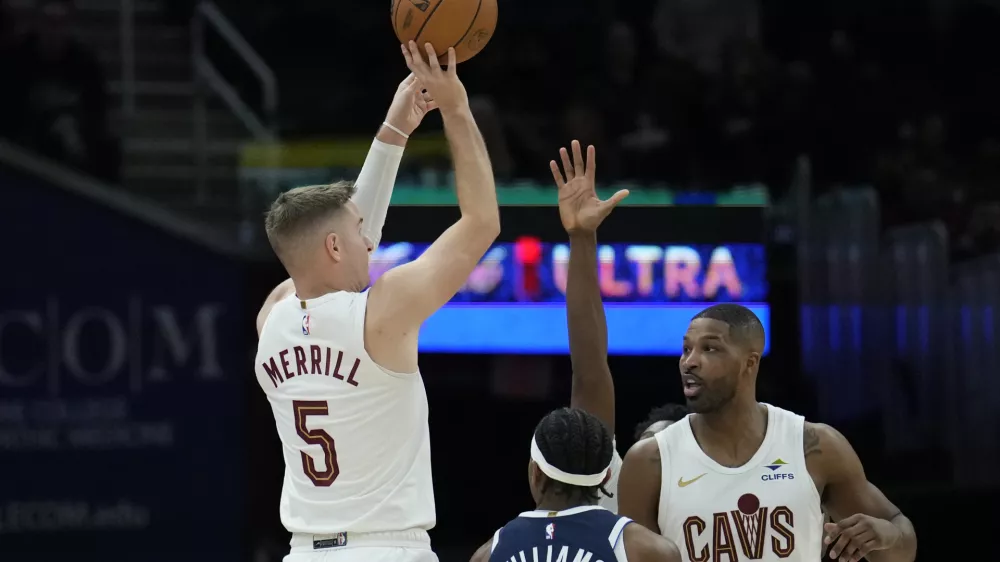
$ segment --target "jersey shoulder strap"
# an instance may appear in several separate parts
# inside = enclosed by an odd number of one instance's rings
[[[608,538],[611,548],[614,549],[618,544],[621,539],[625,526],[633,522],[633,520],[624,516],[620,516],[611,531]]]
[[[493,536],[490,552],[492,553],[496,548],[498,545],[500,538],[500,533],[502,529],[502,528],[498,529],[497,529]]]

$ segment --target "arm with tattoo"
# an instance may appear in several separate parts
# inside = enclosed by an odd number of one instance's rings
[[[804,431],[803,442],[808,468],[821,485],[824,508],[835,522],[825,524],[825,544],[833,544],[830,555],[855,562],[865,556],[871,562],[911,562],[915,560],[917,542],[914,529],[908,518],[875,486],[868,481],[861,462],[853,448],[843,435],[827,425],[807,423]]]
[[[813,455],[821,454],[820,442],[819,435],[816,428],[816,424],[805,423],[803,434],[803,440],[804,454],[807,459]]]

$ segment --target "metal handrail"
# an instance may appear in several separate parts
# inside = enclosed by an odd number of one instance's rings
[[[61,163],[30,152],[0,136],[0,165],[26,173],[57,189],[76,195],[138,220],[170,234],[227,255],[245,258],[259,258],[261,254],[255,253],[238,242],[232,233],[174,212],[143,197],[121,189],[67,167]]]
[[[278,102],[277,79],[271,69],[212,0],[203,0],[196,6],[192,22],[192,62],[197,87],[194,108],[194,152],[197,170],[197,194],[199,202],[207,200],[207,152],[208,144],[206,87],[219,96],[230,110],[259,142],[271,143],[276,140],[276,117]],[[240,97],[235,87],[226,80],[207,56],[205,45],[205,31],[208,26],[212,27],[243,60],[259,80],[262,88],[263,117],[259,117]]]
[[[261,82],[262,90],[262,103],[267,121],[273,120],[278,101],[277,83],[275,75],[271,69],[212,0],[202,0],[195,9],[195,23],[210,23],[215,29],[244,61]],[[204,34],[202,33],[194,55],[205,60],[206,56],[204,46]]]

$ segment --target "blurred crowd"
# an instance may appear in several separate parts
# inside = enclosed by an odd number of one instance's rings
[[[116,181],[120,164],[118,145],[110,131],[105,80],[101,66],[93,52],[74,36],[74,5],[71,0],[40,0],[31,7],[16,9],[4,0],[0,4],[0,74],[3,78],[3,86],[0,90],[0,136],[45,156],[108,181]]]
[[[881,193],[886,226],[932,218],[947,220],[956,252],[966,255],[999,249],[1000,237],[1000,107],[1000,71],[993,55],[1000,51],[1000,0],[917,0],[907,3],[821,0],[804,4],[788,0],[661,0],[612,3],[596,0],[551,0],[543,7],[527,0],[503,0],[498,31],[486,50],[462,69],[499,178],[547,180],[547,160],[572,137],[598,146],[602,179],[663,184],[690,191],[722,189],[761,182],[779,199],[792,183],[794,164],[801,155],[810,158],[814,192],[872,183]],[[391,38],[387,6],[378,2],[351,7],[309,0],[261,0],[250,8],[234,0],[217,0],[279,75],[283,136],[365,134],[386,100],[372,92],[391,91],[403,70]],[[15,22],[9,9],[0,12],[0,63],[6,83],[0,108],[0,134],[97,175],[113,179],[120,153],[108,127],[106,84],[93,53],[73,37],[70,0],[37,0],[35,11]],[[166,3],[178,23],[188,21],[192,1]]]
[[[1000,2],[993,0],[920,0],[906,3],[820,0],[804,4],[786,0],[659,0],[622,3],[552,0],[544,10],[528,0],[508,0],[501,5],[499,29],[486,50],[462,69],[499,178],[547,180],[547,163],[556,148],[574,138],[597,145],[603,179],[662,183],[685,190],[714,190],[761,182],[779,199],[791,183],[795,160],[804,154],[811,162],[814,193],[841,187],[874,184],[881,194],[885,226],[942,217],[951,229],[953,247],[961,256],[1000,249],[1000,103],[1000,69],[991,54],[1000,52]],[[325,61],[336,60],[335,84],[326,116],[345,130],[371,128],[343,115],[342,106],[384,103],[372,94],[373,68],[385,68],[384,89],[399,78],[398,52],[387,47],[384,61],[377,66],[353,57],[346,61],[323,38],[332,21],[342,45],[388,43],[384,6],[372,7],[370,16],[351,13],[291,0],[260,24],[259,37],[278,67],[284,96],[296,96],[297,68],[316,68],[303,53],[316,53]],[[307,133],[324,121],[286,114],[286,123]],[[296,20],[304,33],[293,39],[281,32]],[[342,77],[365,75],[363,85]]]

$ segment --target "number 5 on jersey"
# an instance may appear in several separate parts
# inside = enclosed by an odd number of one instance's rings
[[[324,416],[329,414],[328,402],[322,401],[293,401],[296,431],[305,443],[318,446],[322,449],[324,469],[318,471],[315,460],[304,451],[300,452],[305,475],[318,487],[328,487],[338,478],[339,472],[334,439],[324,429],[315,429],[311,430],[307,428],[307,418],[311,416]]]

